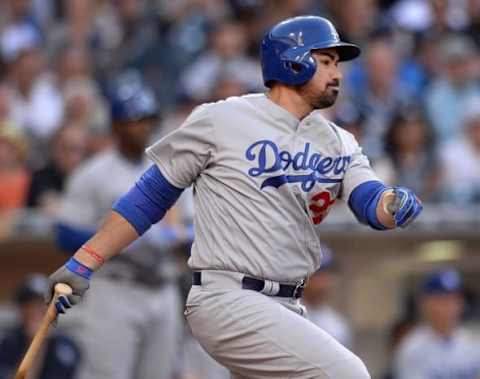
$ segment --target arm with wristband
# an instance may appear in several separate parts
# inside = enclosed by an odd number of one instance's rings
[[[348,202],[351,209],[359,221],[377,230],[384,230],[407,226],[420,214],[423,209],[422,203],[409,188],[401,187],[394,187],[386,186],[381,181],[371,180],[358,185],[352,192],[349,198]]]
[[[387,230],[399,227],[403,228],[410,224],[421,212],[423,208],[422,204],[413,191],[405,187],[386,185],[380,181],[372,169],[369,160],[363,153],[354,136],[341,130],[345,142],[346,150],[350,155],[350,161],[342,182],[342,199],[346,201],[359,222],[367,225],[376,230]]]
[[[86,243],[82,245],[66,263],[49,277],[49,287],[45,295],[45,299],[48,303],[51,300],[54,286],[58,283],[64,283],[72,287],[72,295],[60,297],[56,304],[58,313],[65,313],[66,309],[77,303],[89,287],[90,278],[93,272],[112,257],[118,254],[131,243],[148,230],[151,225],[161,220],[167,211],[176,201],[183,190],[170,184],[161,173],[157,166],[153,165],[148,169],[129,191],[116,202],[100,228]]]

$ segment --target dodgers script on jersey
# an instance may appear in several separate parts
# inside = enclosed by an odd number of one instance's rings
[[[189,264],[193,270],[211,269],[233,271],[282,282],[297,282],[313,272],[319,267],[321,259],[319,226],[338,197],[346,201],[355,187],[365,181],[378,180],[353,136],[325,119],[320,112],[315,111],[300,121],[287,111],[273,102],[264,94],[250,94],[200,106],[189,117],[182,126],[147,149],[147,155],[156,163],[163,174],[172,185],[183,188],[193,185],[195,202],[195,239]]]

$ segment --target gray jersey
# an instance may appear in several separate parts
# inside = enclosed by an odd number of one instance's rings
[[[443,338],[434,333],[432,329],[426,326],[422,326],[415,329],[405,337],[400,346],[395,359],[395,378],[400,379],[478,379],[480,376],[480,341],[474,341],[468,333],[464,330],[457,330],[453,335],[448,338]]]
[[[257,277],[280,281],[298,281],[316,270],[321,262],[320,239],[320,224],[337,198],[347,199],[354,188],[362,182],[377,179],[366,158],[352,135],[328,121],[316,110],[300,121],[287,111],[269,100],[265,94],[252,94],[200,106],[194,110],[182,126],[147,149],[147,153],[172,185],[183,188],[193,185],[195,205],[195,239],[189,264],[192,269],[220,269],[246,273]]]
[[[118,151],[111,149],[96,156],[81,166],[69,179],[59,216],[60,221],[71,226],[93,231],[98,228],[115,201],[129,190],[133,184],[152,163],[146,158],[139,162],[133,163],[124,158]],[[107,269],[121,270],[124,274],[128,272],[143,273],[157,277],[164,277],[174,275],[174,261],[166,254],[160,254],[167,249],[170,241],[166,241],[162,232],[162,224],[153,227],[125,250],[121,256],[115,258],[107,265],[99,271],[99,276]]]

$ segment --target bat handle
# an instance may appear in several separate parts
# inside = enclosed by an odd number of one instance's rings
[[[59,296],[64,295],[69,295],[73,293],[72,289],[69,285],[62,283],[57,283],[54,287],[54,295],[48,307],[47,311],[46,316],[48,316],[49,322],[49,326],[56,320],[57,316],[57,311],[55,305],[55,303]]]
[[[24,379],[32,366],[38,353],[39,352],[48,333],[50,327],[55,321],[57,317],[57,311],[54,304],[60,295],[68,295],[72,293],[72,288],[66,284],[62,283],[57,283],[54,288],[54,295],[52,299],[38,329],[35,334],[31,343],[18,369],[14,379]]]
[[[385,196],[385,202],[383,208],[385,212],[391,214],[393,217],[398,212],[401,207],[402,203],[402,198],[398,196],[393,191],[388,193]]]

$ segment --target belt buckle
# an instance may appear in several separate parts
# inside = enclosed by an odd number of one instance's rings
[[[302,295],[303,290],[305,287],[306,282],[304,278],[303,280],[296,285],[293,291],[293,295],[292,293],[293,298],[300,298]]]

